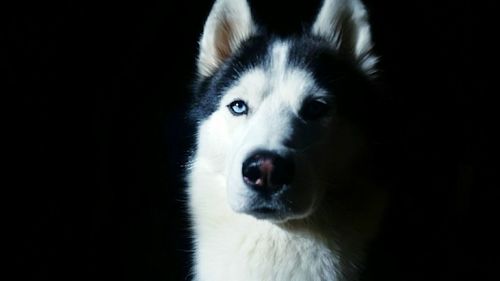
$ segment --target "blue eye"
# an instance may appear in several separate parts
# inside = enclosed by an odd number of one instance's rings
[[[245,102],[241,100],[237,100],[232,102],[227,106],[232,114],[236,116],[243,115],[248,113],[248,108]]]

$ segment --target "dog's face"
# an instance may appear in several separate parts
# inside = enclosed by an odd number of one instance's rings
[[[356,1],[325,1],[310,34],[293,38],[278,38],[260,33],[254,24],[246,0],[218,0],[215,4],[205,26],[198,63],[199,79],[197,90],[198,100],[193,112],[200,122],[197,150],[212,172],[214,178],[219,178],[227,190],[213,192],[224,192],[227,202],[235,212],[248,214],[260,219],[279,221],[305,217],[312,213],[321,201],[324,192],[335,187],[335,180],[347,171],[363,143],[363,137],[350,117],[354,112],[345,108],[351,108],[354,97],[363,95],[369,88],[369,76],[373,71],[375,60],[369,53],[371,47],[370,36],[363,7]]]

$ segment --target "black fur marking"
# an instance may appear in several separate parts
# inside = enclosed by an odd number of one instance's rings
[[[205,119],[213,113],[218,107],[222,96],[226,89],[239,79],[240,75],[252,67],[262,65],[265,61],[268,46],[271,38],[264,35],[261,35],[252,37],[243,43],[237,52],[223,63],[210,77],[203,78],[195,82],[194,89],[194,93],[193,106],[190,112],[190,119],[196,122]]]
[[[370,107],[373,103],[372,99],[374,99],[373,86],[368,76],[364,74],[357,64],[353,60],[340,55],[336,51],[332,49],[329,43],[318,37],[306,35],[292,40],[288,59],[290,66],[304,69],[313,76],[318,85],[330,93],[334,113],[339,116],[346,118],[352,121],[365,121],[365,117],[369,117]]]
[[[290,48],[288,60],[289,66],[304,69],[313,76],[317,83],[332,95],[333,112],[356,119],[363,118],[368,112],[366,106],[370,104],[371,89],[370,80],[353,61],[337,54],[328,42],[318,37],[307,35],[285,39],[290,44]],[[189,115],[191,120],[197,122],[207,118],[219,107],[220,100],[225,90],[240,78],[241,74],[245,73],[250,68],[260,66],[265,68],[270,60],[269,46],[280,38],[262,34],[252,37],[244,42],[237,52],[223,63],[210,77],[202,78],[195,83],[193,105]]]

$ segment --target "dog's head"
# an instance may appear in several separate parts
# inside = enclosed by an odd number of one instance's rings
[[[197,152],[200,156],[197,161],[202,161],[213,173],[212,177],[221,179],[226,187],[224,191],[227,202],[235,212],[248,214],[260,219],[279,221],[306,217],[315,211],[326,191],[337,188],[335,183],[347,174],[363,145],[363,135],[357,124],[357,115],[362,112],[363,100],[370,88],[370,78],[375,70],[376,58],[370,53],[372,46],[366,10],[359,0],[325,0],[309,33],[291,38],[279,38],[266,33],[254,23],[246,0],[216,0],[206,23],[200,43],[200,51],[197,63],[198,77],[193,115],[199,123]]]

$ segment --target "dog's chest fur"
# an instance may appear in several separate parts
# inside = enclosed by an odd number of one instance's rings
[[[252,221],[250,217],[248,223],[239,225],[227,224],[217,227],[217,232],[224,235],[217,235],[202,237],[198,240],[200,251],[198,258],[200,262],[197,271],[202,280],[239,280],[243,281],[260,280],[278,281],[285,280],[343,280],[336,277],[340,275],[338,264],[339,260],[335,253],[324,243],[306,235],[290,234],[267,223]]]

